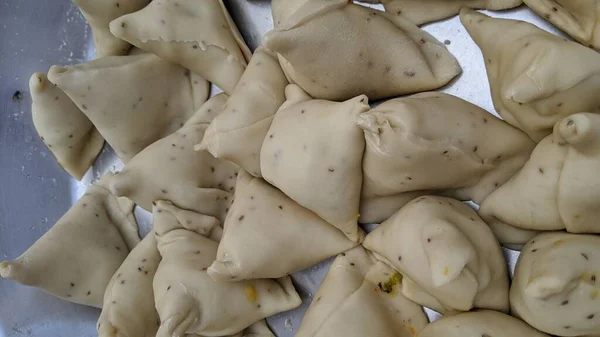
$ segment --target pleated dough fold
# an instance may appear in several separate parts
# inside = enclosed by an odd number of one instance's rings
[[[543,17],[581,43],[592,48],[600,49],[600,1],[596,0],[523,0],[524,3],[538,14]]]
[[[142,49],[178,64],[205,78],[216,85],[228,94],[232,93],[233,89],[242,75],[250,57],[251,53],[221,0],[154,0],[150,4],[140,11],[120,17],[110,23],[110,31],[116,36]]]
[[[110,172],[97,184],[89,187],[87,191],[52,228],[39,239],[25,252],[15,260],[4,261],[0,263],[0,276],[6,279],[11,279],[24,285],[33,286],[62,299],[76,303],[101,308],[105,290],[112,276],[127,256],[129,251],[139,242],[136,223],[132,213],[134,205],[129,199],[112,196],[105,185],[111,177]]]
[[[459,13],[460,9],[464,7],[476,9],[503,10],[513,8],[522,4],[524,0],[380,0],[384,5],[386,11],[395,15],[402,15],[415,24],[420,25],[439,20],[451,17]]]
[[[193,147],[201,141],[208,124],[216,114],[220,112],[227,99],[227,95],[221,94],[212,98],[201,107],[180,130],[154,143],[135,156],[111,181],[110,188],[115,195],[127,197],[145,209],[151,211],[153,202],[157,200],[168,200],[174,203],[179,207],[216,217],[223,221],[233,199],[238,168],[235,164],[225,161],[216,159],[209,153],[205,151],[196,152]]]
[[[470,311],[473,307],[508,312],[508,278],[506,264],[502,250],[490,229],[469,206],[450,198],[431,196],[423,196],[410,202],[366,237],[363,245],[399,272],[404,276],[402,293],[409,298],[444,314],[460,311]]]
[[[438,320],[426,326],[419,335],[419,337],[480,337],[484,336],[505,337],[549,337],[549,336],[536,330],[517,318],[495,311],[482,310],[482,311],[463,313]]]
[[[155,235],[158,243],[158,249],[162,257],[153,284],[156,305],[161,321],[156,337],[167,337],[183,335],[198,335],[212,337],[231,335],[236,334],[260,320],[272,315],[295,308],[302,303],[289,277],[273,280],[264,279],[250,281],[218,283],[212,280],[206,271],[216,258],[218,242],[206,237],[211,236],[215,237],[214,230],[218,228],[219,222],[216,218],[180,209],[171,204],[159,200],[153,210]]]
[[[275,114],[285,100],[285,88],[288,82],[275,55],[263,47],[259,47],[255,52],[246,70],[228,100],[223,112],[212,121],[201,143],[196,149],[206,149],[217,158],[232,161],[254,176],[261,177],[260,164],[260,153],[262,145]]]
[[[208,270],[209,276],[218,281],[224,281],[266,278],[279,278],[312,266],[328,258],[350,249],[358,244],[347,239],[344,234],[310,211],[299,205],[284,194],[261,179],[253,177],[245,171],[241,171],[237,182],[235,200],[225,220],[223,237],[220,242],[217,253],[217,259]]]
[[[600,237],[591,235],[580,235],[564,233],[546,233],[533,238],[524,248],[519,258],[510,292],[510,300],[512,312],[536,328],[553,335],[564,336],[600,336],[600,316],[598,312],[600,297]]]
[[[286,89],[286,100],[275,116],[261,150],[261,167],[264,178],[302,206],[312,211],[342,231],[351,241],[361,242],[363,235],[357,224],[362,178],[362,159],[364,148],[364,138],[361,130],[355,123],[355,119],[362,113],[369,109],[368,98],[362,95],[341,103],[323,100],[312,100],[298,85],[289,85]]]
[[[153,280],[161,258],[157,248],[157,244],[154,235],[150,233],[132,250],[119,268],[112,277],[106,289],[103,304],[103,308],[97,323],[98,337],[155,337],[160,321],[154,305],[153,286]]]
[[[314,98],[340,101],[349,99],[358,95],[365,94],[372,100],[435,89],[444,85],[461,72],[459,64],[442,43],[401,16],[392,15],[362,6],[353,4],[351,0],[309,0],[290,17],[283,27],[274,30],[265,36],[265,46],[278,54],[283,68],[289,79],[300,86]]]
[[[34,125],[41,139],[55,157],[59,165],[77,180],[81,180],[83,176],[90,167],[102,149],[105,141],[90,121],[62,90],[49,81],[44,73],[36,73],[31,76],[29,84],[32,101],[32,117]]]
[[[503,243],[523,244],[531,238],[533,231],[546,230],[564,230],[574,233],[600,233],[600,191],[596,188],[600,181],[596,174],[600,168],[600,115],[588,113],[578,113],[570,116],[557,123],[552,134],[541,141],[533,152],[530,159],[520,172],[488,197],[482,204],[480,210],[481,216],[489,222]],[[520,231],[523,235],[506,242],[502,240],[506,231]],[[505,225],[518,227],[512,230]]]
[[[534,141],[538,142],[552,132],[553,125],[565,117],[578,112],[600,113],[600,96],[596,94],[600,89],[600,55],[594,51],[579,44],[551,34],[529,23],[516,20],[491,18],[475,11],[464,8],[461,12],[461,21],[482,52],[484,58],[491,90],[492,98],[496,111],[509,123],[525,131]]]
[[[192,74],[187,70],[150,54],[128,56],[111,56],[76,65],[63,67],[52,66],[47,77],[68,95],[90,120],[123,161],[127,162],[147,146],[179,129],[196,110],[207,100],[210,85],[203,79]]]
[[[409,300],[399,293],[402,281],[402,276],[381,262],[376,262],[365,249],[359,246],[337,257],[315,295],[296,335],[298,337],[358,337],[367,336],[390,337],[409,337],[416,336],[428,323],[422,307]]]
[[[96,50],[96,57],[99,58],[106,56],[117,55],[126,55],[130,49],[131,45],[125,41],[113,35],[109,30],[109,23],[113,20],[126,14],[134,12],[143,8],[151,1],[149,0],[116,0],[108,1],[86,0],[72,0],[79,8],[91,27],[94,39],[94,43]]]

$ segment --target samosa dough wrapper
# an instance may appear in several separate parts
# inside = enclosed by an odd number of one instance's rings
[[[260,164],[264,179],[272,184],[302,206],[312,211],[340,230],[352,241],[360,242],[364,235],[357,224],[362,178],[362,160],[364,148],[364,138],[361,130],[355,123],[355,118],[369,109],[368,98],[362,95],[341,103],[323,100],[314,100],[297,85],[289,85],[286,89],[286,100],[275,116],[262,147]]]
[[[598,312],[600,300],[600,237],[592,235],[583,235],[564,233],[547,233],[537,236],[525,245],[517,263],[510,293],[511,309],[513,313],[541,331],[560,336],[600,336],[600,316]]]
[[[111,56],[76,65],[63,67],[52,66],[47,77],[67,94],[90,120],[123,161],[127,162],[143,149],[157,140],[171,134],[181,127],[207,99],[210,87],[207,81],[192,74],[188,70],[150,54],[128,56]]]
[[[468,311],[474,308],[489,309],[508,312],[508,278],[506,264],[502,250],[490,229],[469,206],[451,198],[432,196],[424,196],[411,201],[367,236],[363,245],[403,275],[402,293],[409,298],[423,305],[445,314],[457,311]]]
[[[197,149],[206,149],[217,158],[232,161],[254,176],[261,177],[260,162],[260,154],[261,148],[275,114],[285,100],[285,88],[288,82],[275,55],[264,47],[259,46],[253,55],[246,70],[236,86],[221,113],[212,121]]]
[[[249,281],[219,283],[212,280],[206,271],[216,258],[218,242],[209,238],[220,224],[216,218],[180,209],[172,204],[159,201],[153,209],[155,234],[157,238],[159,251],[162,257],[153,284],[156,307],[162,322],[156,337],[170,337],[174,335],[194,334],[204,336],[223,336],[236,334],[258,321],[272,315],[295,308],[302,303],[289,277],[273,280],[264,279]]]
[[[576,1],[570,0],[522,0],[526,5],[538,14],[568,34],[583,45],[600,50],[600,2],[597,0],[580,0]]]
[[[105,141],[90,121],[63,91],[48,80],[46,74],[40,73],[34,73],[30,79],[29,84],[32,101],[31,113],[34,125],[41,139],[55,157],[59,165],[77,180],[81,180],[83,176],[90,167],[102,149]]]
[[[225,92],[230,94],[242,75],[250,57],[251,53],[230,16],[222,0],[155,0],[138,12],[122,16],[110,23],[110,31],[116,36],[142,49],[175,63],[179,64],[215,84]]]
[[[108,1],[86,0],[72,0],[79,8],[89,24],[92,30],[96,52],[96,58],[114,55],[126,55],[130,49],[131,45],[125,41],[113,35],[109,30],[109,23],[113,20],[119,17],[136,11],[145,7],[151,0],[124,0]]]
[[[419,333],[419,337],[480,337],[484,336],[503,337],[550,337],[538,331],[517,318],[495,311],[483,310],[458,314],[453,316],[445,317],[428,325]]]
[[[551,34],[529,23],[516,20],[491,18],[483,14],[464,8],[461,12],[461,21],[482,52],[484,58],[494,106],[496,110],[505,121],[525,131],[534,141],[538,142],[551,133],[554,125],[562,119],[574,113],[583,112],[600,113],[600,95],[596,95],[600,88],[600,54],[579,44]]]
[[[557,123],[552,134],[541,141],[532,153],[531,157],[522,170],[492,194],[483,202],[479,211],[482,217],[490,223],[495,232],[501,233],[501,242],[523,244],[529,240],[534,231],[545,230],[564,230],[574,233],[600,233],[600,191],[596,188],[600,181],[596,174],[600,168],[600,115],[588,113],[579,113],[570,116]],[[504,232],[522,232],[510,242],[503,240]],[[508,229],[506,225],[516,227],[516,229]]]
[[[347,239],[343,233],[309,210],[299,205],[283,193],[260,178],[256,178],[241,170],[237,180],[235,199],[224,223],[224,232],[217,251],[217,257],[208,270],[208,274],[218,282],[250,279],[271,278],[279,278],[310,267],[328,258],[350,249],[358,244]]]
[[[154,305],[153,286],[153,279],[161,258],[157,248],[157,244],[154,234],[150,233],[132,250],[112,277],[105,292],[102,310],[96,326],[99,337],[113,337],[117,336],[138,337],[155,337],[160,321]]]
[[[406,298],[400,292],[402,276],[381,262],[376,261],[361,245],[347,252],[341,254],[336,258],[321,285],[314,296],[312,302],[303,319],[296,335],[298,337],[354,337],[367,336],[390,337],[411,337],[416,335],[427,325],[427,319],[422,307]]]
[[[201,141],[208,124],[221,110],[227,99],[226,94],[220,94],[207,101],[190,119],[181,129],[149,146],[127,163],[122,171],[115,176],[110,185],[111,191],[116,195],[128,197],[146,210],[152,210],[152,203],[157,200],[169,200],[182,208],[213,216],[223,221],[232,201],[238,168],[234,163],[216,159],[206,151],[195,152],[194,145]]]
[[[265,46],[279,55],[281,64],[290,81],[297,84],[314,98],[342,101],[365,93],[372,100],[435,89],[444,85],[461,72],[459,64],[442,43],[401,16],[397,16],[362,6],[353,4],[351,0],[336,0],[332,1],[310,0],[295,12],[283,27],[274,30],[265,36]]]
[[[6,279],[10,279],[22,284],[39,288],[59,298],[76,303],[101,308],[105,290],[112,276],[127,256],[129,252],[139,241],[133,210],[134,205],[130,200],[113,196],[108,190],[106,185],[112,176],[109,172],[98,184],[89,187],[85,194],[60,218],[54,226],[32,245],[29,249],[16,259],[0,262],[0,276]]]

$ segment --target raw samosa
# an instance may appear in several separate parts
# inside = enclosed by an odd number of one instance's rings
[[[209,84],[201,78],[192,76],[189,71],[150,54],[131,56],[111,56],[72,66],[61,67],[53,66],[48,73],[48,78],[66,93],[86,115],[123,161],[127,162],[147,146],[179,129],[196,110],[206,101],[209,91]]]
[[[6,279],[11,279],[24,285],[33,286],[62,299],[76,303],[101,308],[105,290],[112,276],[127,256],[129,252],[139,241],[137,226],[133,214],[134,204],[129,199],[112,196],[105,185],[111,177],[110,172],[97,184],[90,187],[87,191],[55,225],[16,260],[8,260],[0,263],[0,276]]]
[[[220,112],[227,99],[227,95],[221,94],[212,98],[201,107],[180,130],[167,137],[160,140],[149,146],[132,159],[121,172],[117,174],[111,182],[111,190],[115,195],[128,197],[146,210],[152,210],[152,203],[157,200],[169,200],[180,207],[216,217],[223,221],[230,206],[233,196],[238,168],[235,164],[229,162],[216,159],[209,153],[205,151],[197,152],[193,149],[194,145],[200,142],[209,123],[216,114]]]
[[[212,121],[198,149],[206,149],[217,158],[232,161],[254,176],[261,177],[260,164],[260,151],[274,115],[285,100],[285,88],[288,82],[275,55],[263,47],[259,47],[255,52],[246,70],[228,100],[223,112]]]
[[[94,43],[96,50],[96,58],[114,55],[126,55],[132,45],[113,35],[109,30],[109,23],[113,20],[123,15],[137,11],[145,7],[151,0],[120,0],[108,1],[86,0],[72,0],[79,8],[91,27],[94,39]]]
[[[55,157],[60,166],[76,179],[80,180],[92,164],[104,145],[104,140],[90,121],[62,90],[49,81],[44,73],[36,73],[31,76],[29,84],[32,101],[32,117],[34,125],[41,139]]]
[[[337,257],[313,299],[295,337],[362,337],[367,336],[390,337],[410,337],[415,336],[427,325],[427,319],[421,307],[403,296],[400,292],[402,276],[381,262],[376,262],[365,249],[359,246]]]
[[[212,217],[178,209],[174,205],[158,201],[153,211],[155,234],[157,238],[159,251],[162,257],[153,284],[156,305],[161,321],[157,337],[183,336],[187,335],[218,336],[233,335],[245,329],[257,321],[272,315],[295,308],[301,304],[301,299],[295,290],[289,277],[273,280],[266,279],[249,281],[217,283],[211,279],[206,270],[215,261],[218,243],[204,236],[210,234],[211,228],[218,227],[219,221]]]
[[[491,223],[501,223],[527,230],[564,230],[574,233],[600,233],[600,192],[597,187],[600,182],[597,173],[600,168],[600,115],[588,113],[578,113],[564,119],[554,127],[554,133],[541,141],[533,152],[530,159],[520,172],[488,197],[481,206],[480,215]],[[525,236],[518,242],[507,242],[524,244],[530,237]]]
[[[540,332],[518,319],[499,312],[484,310],[473,312],[463,313],[453,316],[443,318],[427,325],[420,333],[419,337],[516,337],[550,337]]]
[[[362,95],[341,103],[323,100],[312,100],[298,85],[289,85],[286,89],[286,101],[278,111],[269,130],[261,151],[261,167],[264,178],[302,206],[314,212],[325,220],[339,229],[351,240],[357,242],[362,241],[363,235],[357,224],[362,178],[362,159],[364,148],[364,138],[360,129],[355,123],[355,119],[362,113],[369,109],[368,98]]]
[[[225,220],[223,237],[220,242],[217,253],[217,259],[208,270],[209,275],[217,281],[224,281],[266,278],[279,278],[312,266],[328,258],[350,249],[358,244],[347,239],[342,232],[333,227],[315,214],[299,205],[284,194],[261,179],[254,177],[242,170],[237,181],[235,200]]]
[[[600,113],[600,97],[597,93],[600,89],[600,54],[579,44],[551,34],[529,23],[516,20],[490,18],[473,10],[463,9],[461,13],[461,21],[482,51],[484,57],[494,105],[497,112],[509,123],[525,131],[534,141],[538,142],[552,132],[553,125],[565,117],[578,112]]]
[[[359,222],[363,224],[371,224],[380,223],[386,220],[409,202],[418,197],[431,194],[431,191],[417,191],[413,192],[407,192],[385,197],[367,197],[361,199],[359,211],[360,215]]]
[[[600,23],[599,19],[600,9],[600,1],[596,0],[523,0],[524,3],[538,14],[543,17],[581,43],[592,48],[600,49]]]
[[[160,321],[154,305],[153,288],[153,279],[160,261],[160,255],[158,251],[155,237],[151,232],[132,250],[123,263],[112,277],[106,289],[104,297],[103,308],[97,324],[98,337],[114,337],[118,336],[135,337],[155,337]]]
[[[479,308],[508,312],[508,278],[506,264],[502,250],[490,229],[469,206],[451,198],[432,196],[423,196],[412,201],[401,209],[366,237],[364,243],[365,248],[369,249],[404,276],[402,293],[416,302],[445,314]]]
[[[282,27],[274,30],[265,37],[265,46],[278,54],[283,68],[289,79],[300,86],[314,98],[341,101],[349,99],[358,95],[365,94],[372,100],[435,89],[444,85],[461,72],[459,64],[442,43],[401,16],[392,15],[362,6],[353,4],[351,0],[308,0],[302,7],[298,9]]]
[[[502,10],[513,8],[522,4],[523,0],[380,0],[384,5],[386,12],[396,15],[401,15],[417,25],[419,25],[448,18],[458,14],[462,7],[477,9]]]
[[[526,162],[535,145],[524,133],[476,106],[455,96],[439,93],[422,93],[413,96],[390,100],[359,116],[356,123],[365,131],[366,147],[363,162],[364,177],[362,195],[363,203],[385,203],[390,206],[386,209],[368,211],[371,219],[385,219],[402,206],[406,198],[402,197],[403,193],[428,190],[431,194],[443,193],[465,200],[483,201],[490,193],[513,176]],[[393,203],[398,202],[394,210]]]
[[[600,297],[600,262],[600,237],[591,235],[580,235],[564,233],[546,233],[536,237],[525,246],[516,266],[514,279],[510,291],[511,311],[537,329],[558,336],[600,336],[600,314],[598,313]]]
[[[243,73],[251,54],[242,37],[228,13],[222,0],[154,0],[145,8],[137,12],[120,17],[110,23],[110,31],[116,36],[142,49],[178,64],[205,78],[216,85],[230,95]]]

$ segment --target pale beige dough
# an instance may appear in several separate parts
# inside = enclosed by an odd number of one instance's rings
[[[157,200],[168,200],[180,207],[216,217],[223,221],[233,199],[238,167],[233,163],[216,159],[206,151],[196,152],[193,147],[200,142],[209,123],[221,110],[227,99],[227,94],[219,94],[208,101],[189,119],[183,127],[171,135],[157,141],[135,156],[111,182],[110,186],[111,190],[115,195],[128,197],[144,209],[151,211],[153,202]]]
[[[311,304],[302,321],[296,337],[362,337],[367,336],[390,337],[414,337],[427,325],[427,318],[423,312],[423,308],[403,296],[400,292],[402,276],[381,262],[377,262],[363,247],[359,246],[338,256],[332,265],[323,282],[314,296]]]
[[[600,336],[600,263],[600,237],[591,235],[581,235],[565,233],[546,233],[533,238],[524,248],[519,258],[510,292],[511,309],[513,313],[541,331],[558,336]]]
[[[275,55],[264,47],[259,47],[255,52],[246,70],[228,100],[223,112],[212,121],[197,149],[206,149],[217,158],[232,161],[256,177],[261,177],[260,164],[260,153],[262,145],[275,114],[285,100],[285,88],[288,82]]]
[[[98,337],[155,337],[160,321],[154,305],[154,301],[152,283],[161,258],[157,248],[157,244],[154,235],[150,233],[132,250],[119,268],[112,277],[105,292],[102,311],[97,323]]]
[[[55,157],[59,165],[77,180],[81,180],[83,176],[90,167],[102,149],[105,141],[90,121],[62,90],[48,80],[46,74],[40,73],[34,73],[29,80],[29,84],[32,101],[32,117],[34,125],[41,139]]]
[[[424,196],[411,201],[367,236],[362,244],[404,276],[402,293],[416,302],[429,307],[444,314],[449,314],[459,311],[468,311],[474,308],[489,309],[508,312],[508,278],[506,264],[502,250],[491,230],[469,206],[450,198],[434,196]]]
[[[158,249],[162,257],[153,283],[155,302],[161,321],[156,337],[167,337],[183,335],[196,335],[212,337],[231,335],[236,334],[258,321],[272,315],[295,308],[302,303],[289,277],[273,280],[265,279],[249,281],[217,283],[211,279],[206,270],[216,259],[218,242],[213,232],[219,227],[219,222],[216,218],[179,209],[171,204],[159,201],[153,209],[155,234],[158,242]]]
[[[534,141],[538,142],[551,133],[554,124],[573,113],[582,112],[600,113],[600,95],[596,95],[600,88],[600,54],[579,44],[551,34],[529,23],[516,20],[492,18],[464,7],[461,11],[461,21],[482,52],[486,67],[495,109],[505,121],[525,131]]]
[[[76,65],[62,67],[52,66],[47,77],[67,94],[90,120],[123,161],[127,162],[143,149],[157,140],[171,134],[181,127],[207,99],[210,87],[207,81],[191,75],[189,71],[151,54],[128,56],[111,56]]]
[[[444,85],[461,72],[459,64],[442,43],[404,18],[362,6],[353,4],[351,0],[309,0],[289,18],[285,25],[265,35],[265,46],[278,54],[284,70],[289,79],[300,86],[315,98],[341,101],[349,99],[358,95],[365,94],[372,100],[435,89]]]
[[[568,34],[576,40],[584,45],[598,49],[600,48],[600,1],[596,0],[523,0],[523,2],[538,14]]]
[[[574,233],[600,233],[600,192],[597,187],[600,182],[597,173],[600,169],[600,115],[588,113],[579,113],[570,116],[557,123],[552,134],[541,141],[537,146],[523,169],[505,184],[495,191],[483,202],[479,211],[482,217],[488,221],[503,243],[524,244],[538,231],[547,230],[564,230]]]
[[[474,312],[463,313],[453,316],[443,318],[428,325],[420,332],[419,337],[480,337],[484,336],[503,337],[548,337],[548,335],[540,332],[518,319],[499,312],[483,310]]]
[[[368,98],[362,95],[341,103],[331,101],[311,99],[298,85],[289,85],[286,89],[286,101],[276,114],[262,147],[260,164],[264,178],[302,206],[314,212],[340,230],[353,241],[358,242],[362,240],[363,234],[357,225],[362,179],[362,171],[361,167],[365,141],[361,130],[355,123],[355,119],[362,113],[369,109]]]
[[[225,281],[266,278],[279,278],[312,266],[328,258],[350,249],[358,244],[347,239],[345,235],[312,212],[299,205],[284,194],[261,179],[241,171],[237,181],[235,200],[224,223],[224,232],[217,251],[217,259],[208,270],[209,275],[217,281]]]
[[[369,197],[361,198],[359,211],[360,215],[359,222],[365,224],[371,224],[380,223],[386,220],[402,207],[412,200],[424,195],[435,194],[430,191],[416,191],[414,192],[407,192],[385,197]]]
[[[139,241],[135,219],[133,215],[134,204],[126,198],[117,198],[108,191],[106,184],[113,176],[109,173],[102,178],[100,182],[88,188],[86,192],[52,228],[39,239],[25,252],[15,260],[8,260],[0,263],[0,276],[6,279],[10,279],[22,284],[39,288],[48,293],[65,300],[80,304],[101,308],[105,290],[112,276],[127,256],[129,252]]]
[[[91,27],[94,39],[94,43],[96,50],[96,57],[99,58],[106,56],[117,55],[126,55],[131,47],[130,44],[113,35],[109,30],[109,23],[113,20],[123,15],[137,11],[145,7],[151,0],[72,0],[79,8]]]
[[[140,11],[120,17],[110,23],[110,31],[116,36],[142,49],[178,64],[205,78],[216,85],[230,95],[242,75],[250,57],[251,53],[221,0],[154,0],[150,4]]]

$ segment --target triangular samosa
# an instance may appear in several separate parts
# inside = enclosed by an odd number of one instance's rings
[[[221,0],[154,0],[142,10],[119,18],[110,23],[110,31],[116,36],[142,49],[178,64],[205,78],[215,84],[225,92],[230,94],[240,78],[251,56],[251,53]]]
[[[80,10],[88,22],[92,30],[97,58],[114,55],[126,55],[132,45],[113,35],[109,30],[109,23],[113,20],[126,14],[134,12],[145,7],[151,0],[119,0],[109,1],[87,0],[73,0]]]
[[[278,54],[283,68],[289,79],[300,86],[314,98],[341,101],[349,99],[358,95],[365,94],[372,100],[436,89],[446,84],[461,72],[458,62],[448,51],[442,43],[401,16],[397,16],[362,6],[353,4],[351,0],[310,0],[295,12],[283,27],[274,30],[265,36],[265,46]]]
[[[260,151],[274,115],[285,100],[285,88],[288,82],[275,55],[263,47],[259,47],[255,52],[246,70],[228,100],[223,112],[212,121],[198,149],[206,149],[217,158],[231,161],[237,164],[251,174],[257,177],[261,177],[260,166]]]
[[[442,306],[441,313],[446,314],[457,311],[470,311],[473,307],[508,312],[508,274],[502,249],[490,229],[469,206],[451,198],[432,196],[424,196],[411,201],[367,236],[363,244],[414,284],[411,291],[405,291],[403,282],[403,294],[415,301],[423,302],[410,295],[426,292]],[[429,300],[421,305],[426,305],[433,302]]]
[[[384,5],[386,12],[396,15],[400,15],[405,17],[416,25],[421,25],[427,23],[444,19],[458,14],[462,7],[477,9],[502,10],[513,8],[522,4],[524,0],[380,0]]]
[[[206,101],[210,88],[206,81],[196,76],[192,76],[188,70],[150,54],[129,56],[111,56],[72,66],[61,67],[53,66],[48,73],[48,78],[66,93],[87,116],[121,159],[126,162],[147,146],[179,129],[196,110]]]
[[[598,313],[600,297],[600,237],[592,235],[580,235],[565,233],[546,233],[533,238],[524,248],[517,263],[510,291],[511,312],[541,331],[558,336],[600,336],[600,317]]]
[[[578,113],[570,116],[557,123],[552,134],[541,141],[534,150],[529,160],[520,172],[494,192],[483,202],[479,211],[482,217],[492,224],[501,223],[527,230],[564,230],[574,233],[600,233],[600,191],[597,187],[600,181],[597,173],[600,169],[600,115],[587,113]],[[523,244],[531,237],[525,236],[518,242],[502,242],[504,243]]]
[[[132,250],[123,263],[112,277],[106,289],[102,310],[97,325],[98,337],[107,337],[124,336],[131,337],[154,337],[160,324],[159,318],[154,305],[153,288],[153,280],[161,258],[157,248],[157,244],[154,234],[150,233]]]
[[[516,20],[492,18],[464,7],[461,11],[461,21],[482,52],[486,67],[493,102],[496,110],[504,120],[526,132],[534,141],[538,142],[552,132],[553,125],[565,117],[578,112],[600,113],[600,97],[597,93],[600,89],[600,54],[577,43],[556,36],[526,22]]]
[[[111,174],[106,174],[98,184],[89,187],[87,191],[52,228],[39,239],[25,252],[15,260],[4,261],[0,263],[0,276],[6,279],[10,279],[25,285],[37,287],[59,298],[76,303],[101,308],[105,290],[112,276],[127,256],[129,252],[139,241],[137,226],[133,214],[134,205],[130,200],[113,196],[106,187],[107,180],[111,179]]]
[[[362,337],[367,336],[390,337],[414,337],[427,325],[427,318],[421,307],[403,296],[400,292],[402,276],[381,262],[376,262],[364,248],[360,246],[338,256],[333,263],[322,284],[314,296],[295,337]]]
[[[36,73],[31,76],[29,84],[32,101],[32,117],[34,125],[41,139],[55,157],[60,166],[75,178],[80,181],[100,152],[105,141],[90,121],[62,90],[49,81],[44,73]]]
[[[347,239],[345,235],[312,212],[299,205],[284,194],[261,179],[253,177],[242,170],[237,181],[235,200],[225,220],[223,235],[217,253],[217,259],[208,270],[209,276],[218,281],[224,281],[265,278],[279,278],[312,266],[328,258],[350,249],[358,244]]]
[[[543,17],[581,43],[592,48],[600,49],[600,1],[596,0],[523,0],[524,3],[538,14]]]
[[[151,211],[153,202],[157,200],[169,200],[182,208],[213,216],[223,220],[232,202],[238,168],[235,164],[225,161],[216,159],[209,153],[205,151],[196,152],[193,148],[195,144],[200,142],[208,125],[216,113],[220,111],[227,98],[226,94],[220,94],[207,101],[181,129],[167,137],[159,140],[149,146],[133,158],[111,181],[111,190],[115,195],[127,197],[145,209]]]
[[[245,329],[257,321],[272,315],[295,308],[302,303],[289,277],[273,280],[264,279],[250,281],[218,283],[212,280],[206,270],[215,261],[218,243],[205,236],[210,236],[211,227],[218,228],[219,222],[216,218],[187,211],[179,210],[171,204],[158,201],[153,211],[155,236],[157,236],[158,248],[162,258],[153,283],[156,307],[162,322],[156,337],[165,337],[190,335],[213,336],[233,335]]]
[[[297,85],[289,85],[286,89],[286,101],[276,114],[261,151],[261,168],[264,178],[302,206],[312,211],[339,229],[354,242],[362,241],[362,233],[357,225],[362,179],[362,159],[365,141],[361,130],[355,123],[355,119],[362,113],[369,109],[368,98],[362,95],[341,103],[323,100],[313,100]]]
[[[536,330],[522,321],[514,317],[495,311],[483,310],[481,311],[469,312],[443,318],[427,325],[419,334],[419,337],[518,337],[549,337],[549,336]]]

